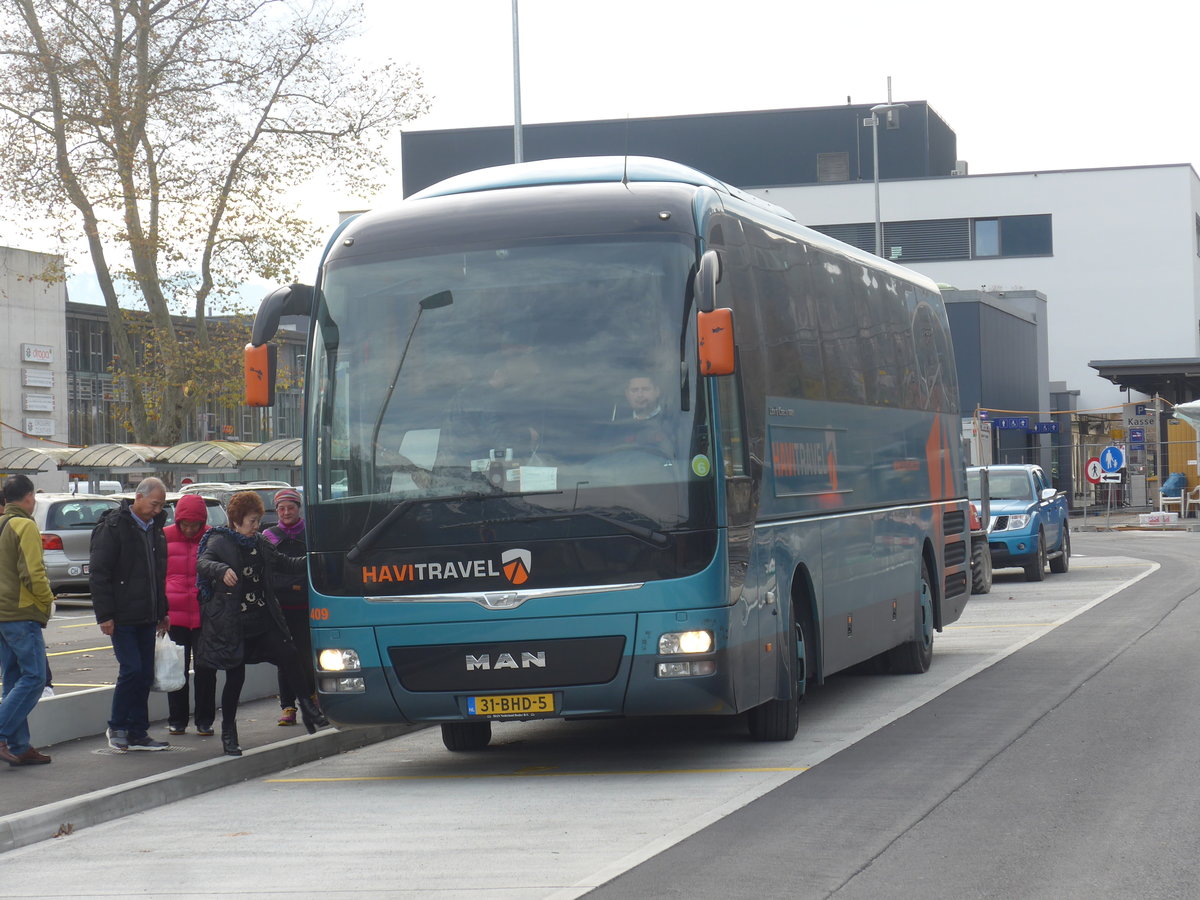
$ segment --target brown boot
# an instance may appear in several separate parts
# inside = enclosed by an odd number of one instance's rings
[[[28,750],[18,756],[18,765],[41,765],[51,763],[52,759],[50,756],[39,752],[36,748],[31,746]]]
[[[0,742],[0,761],[6,762],[10,765],[15,766],[20,764],[19,757],[10,750],[6,742]]]

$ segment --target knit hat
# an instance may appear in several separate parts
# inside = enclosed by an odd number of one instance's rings
[[[207,523],[207,506],[203,497],[196,494],[184,494],[177,500],[175,508],[175,521],[196,521],[202,523]]]
[[[301,494],[295,488],[284,488],[275,493],[273,503],[276,509],[281,502],[288,501],[295,503],[300,508],[303,504]]]

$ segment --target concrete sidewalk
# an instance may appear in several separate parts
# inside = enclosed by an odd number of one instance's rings
[[[276,725],[280,710],[275,696],[249,701],[239,705],[238,728],[243,757],[225,757],[218,734],[201,738],[191,726],[184,736],[168,736],[165,718],[153,721],[150,733],[157,739],[170,741],[169,749],[156,752],[110,750],[102,729],[88,724],[88,735],[51,743],[42,737],[53,732],[65,734],[99,714],[106,718],[112,689],[104,688],[74,703],[63,703],[76,695],[59,696],[40,704],[41,726],[31,726],[36,744],[54,757],[50,765],[17,767],[0,766],[0,853],[137,812],[394,737],[414,729],[410,726],[379,726],[342,731],[329,727],[309,736],[302,725],[283,727]]]

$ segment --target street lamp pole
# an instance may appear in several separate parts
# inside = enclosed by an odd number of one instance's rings
[[[870,109],[871,116],[863,120],[863,124],[872,128],[873,140],[874,186],[875,222],[875,255],[883,257],[882,248],[883,241],[880,202],[879,158],[878,139],[879,116],[882,112],[890,118],[893,111],[907,108],[907,104],[901,103],[894,103],[890,102],[876,105]]]
[[[522,130],[520,72],[519,41],[518,0],[511,0],[512,16],[513,70],[514,100],[514,163],[523,163],[523,135]]]

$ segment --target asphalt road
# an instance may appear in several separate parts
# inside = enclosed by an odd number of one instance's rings
[[[592,893],[597,897],[675,897],[740,896],[749,882],[764,896],[863,898],[907,897],[1194,898],[1200,891],[1200,843],[1195,822],[1200,803],[1200,683],[1194,663],[1200,636],[1200,545],[1194,535],[1103,535],[1075,536],[1077,553],[1120,553],[1157,560],[1162,569],[805,774]],[[994,588],[1002,593],[1013,576],[1005,575]]]
[[[1188,897],[1198,882],[1194,812],[1200,805],[1200,784],[1191,761],[1200,742],[1200,689],[1191,676],[1199,626],[1200,537],[1180,533],[1151,535],[1079,534],[1071,573],[1028,585],[1019,573],[999,574],[992,594],[973,598],[962,621],[938,637],[933,668],[923,676],[838,676],[806,699],[799,737],[789,744],[749,743],[741,721],[705,719],[501,724],[491,750],[475,754],[449,754],[433,728],[11,852],[0,860],[8,897],[160,896],[208,897],[214,889],[235,898],[339,894],[357,897],[576,897],[590,891],[601,897]]]
[[[49,623],[44,635],[56,693],[68,693],[82,689],[115,684],[117,667],[110,639],[101,633],[95,619],[89,601],[67,600],[57,602],[55,614]]]

